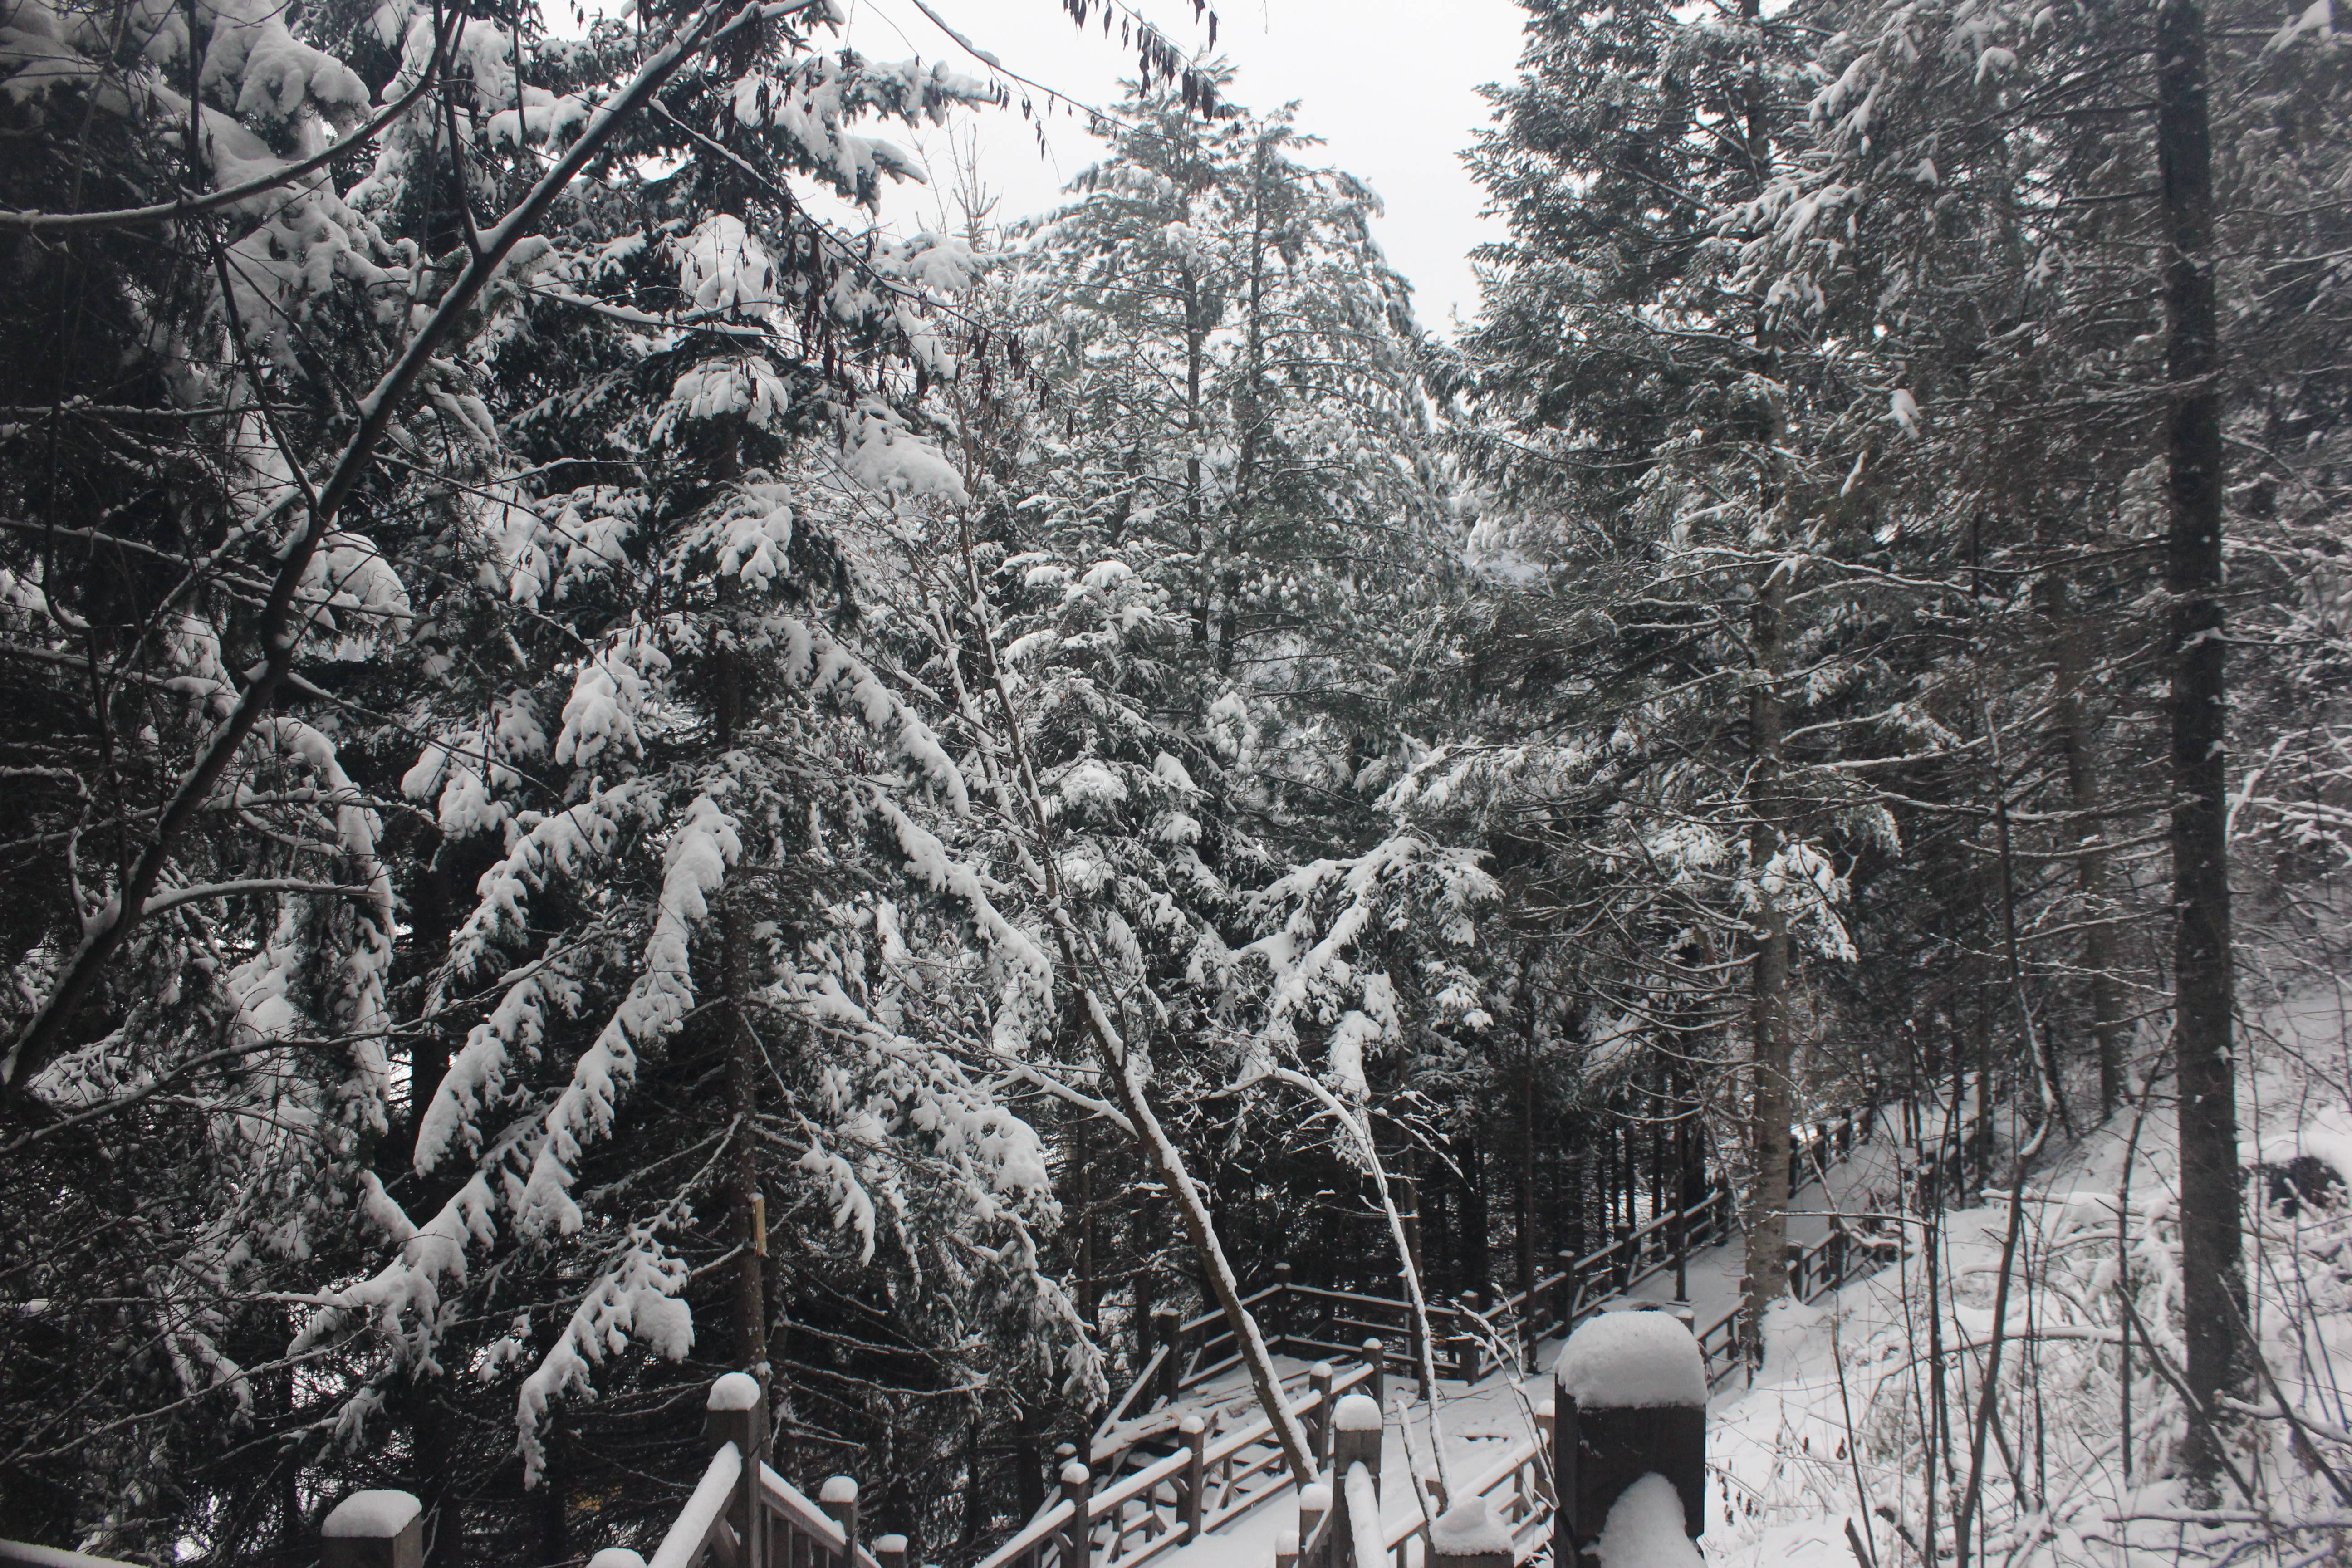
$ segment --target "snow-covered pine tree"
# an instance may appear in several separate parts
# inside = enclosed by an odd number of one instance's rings
[[[1484,136],[1472,164],[1512,220],[1513,238],[1487,251],[1486,313],[1465,342],[1465,396],[1453,422],[1464,457],[1485,485],[1480,546],[1498,573],[1526,585],[1486,600],[1479,687],[1525,699],[1510,726],[1567,742],[1432,755],[1407,790],[1499,787],[1528,834],[1558,844],[1581,889],[1571,926],[1610,933],[1588,978],[1570,987],[1589,1039],[1617,1038],[1620,1014],[1649,1031],[1728,1030],[1748,1065],[1736,1104],[1748,1153],[1749,1329],[1781,1290],[1795,1022],[1802,954],[1849,957],[1842,860],[1888,838],[1886,816],[1853,774],[1832,767],[1846,724],[1885,677],[1885,617],[1841,561],[1871,547],[1822,439],[1845,402],[1835,364],[1777,325],[1737,270],[1739,209],[1769,185],[1801,103],[1804,22],[1795,16],[1535,4],[1519,80],[1496,90],[1500,126]],[[1743,972],[1746,1018],[1725,1018],[1727,965]],[[1663,916],[1674,939],[1662,947],[1644,921]],[[1669,912],[1695,898],[1706,913],[1685,922]]]
[[[643,1447],[688,1435],[662,1420],[689,1353],[756,1364],[780,1316],[813,1383],[877,1380],[911,1393],[1030,1361],[1083,1383],[1093,1372],[1033,1238],[1054,1213],[1034,1134],[950,1054],[961,1008],[1018,1016],[1033,978],[1016,933],[930,1005],[877,1005],[866,975],[898,937],[885,882],[929,868],[908,813],[957,813],[966,784],[929,728],[851,647],[856,616],[834,525],[960,483],[907,415],[921,383],[954,371],[933,321],[969,268],[952,241],[845,234],[809,215],[812,185],[866,207],[911,162],[857,121],[930,121],[995,89],[938,67],[881,66],[824,45],[821,6],[718,6],[552,40],[522,16],[471,17],[388,4],[341,39],[380,90],[268,12],[174,8],[44,12],[9,37],[9,103],[34,153],[12,163],[10,239],[52,281],[10,321],[56,367],[40,430],[11,426],[15,506],[67,527],[10,537],[9,652],[52,684],[20,730],[20,750],[51,758],[25,801],[29,869],[57,896],[20,922],[9,1086],[11,1182],[69,1194],[11,1259],[45,1310],[8,1324],[44,1408],[14,1403],[12,1521],[120,1549],[197,1540],[238,1556],[305,1534],[304,1475],[406,1480],[436,1509],[436,1556],[483,1545],[564,1555],[569,1502],[614,1464],[685,1474]],[[204,121],[198,205],[66,225],[61,255],[39,210],[127,200],[172,169],[191,114]],[[148,278],[74,258],[98,222],[158,226],[169,260]],[[92,1222],[124,1164],[184,1173],[110,1225]],[[55,342],[57,290],[93,300],[91,342]],[[74,127],[93,123],[101,177],[76,191]],[[878,1336],[853,1287],[906,1301]],[[310,172],[313,151],[359,163],[355,184]],[[599,1443],[567,1437],[600,1383]],[[56,715],[106,695],[83,741]],[[104,456],[86,470],[56,464],[60,439]]]
[[[1373,693],[1412,676],[1418,634],[1452,555],[1423,376],[1424,347],[1404,286],[1369,233],[1378,199],[1353,177],[1301,161],[1315,144],[1285,110],[1261,117],[1233,107],[1203,123],[1170,91],[1132,93],[1106,158],[1073,182],[1069,205],[1026,227],[1006,309],[1056,399],[1055,416],[1035,425],[1015,484],[1024,535],[1073,556],[1118,557],[1166,591],[1192,630],[1171,669],[1178,681],[1152,701],[1203,728],[1230,731],[1270,809],[1311,810],[1318,795],[1348,786],[1349,755],[1381,727]]]

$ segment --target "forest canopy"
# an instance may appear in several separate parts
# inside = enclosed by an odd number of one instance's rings
[[[596,18],[499,0],[0,0],[0,1517],[11,1535],[152,1563],[310,1563],[324,1509],[357,1486],[411,1489],[432,1519],[431,1563],[562,1562],[658,1535],[696,1479],[704,1389],[728,1369],[758,1377],[788,1472],[859,1463],[867,1508],[926,1562],[968,1563],[1041,1503],[1055,1444],[1081,1441],[1151,1357],[1154,1312],[1224,1312],[1263,1401],[1271,1367],[1242,1299],[1274,1278],[1484,1304],[1718,1182],[1739,1194],[1748,1352],[1787,1285],[1791,1130],[1926,1092],[1989,1168],[2161,1097],[2179,1121],[2178,1271],[2150,1295],[2190,1410],[2248,1394],[2235,1070],[2250,1010],[2344,973],[2351,830],[2352,66],[2327,1],[1536,1],[1466,167],[1508,229],[1477,254],[1482,306],[1454,337],[1430,332],[1374,235],[1381,200],[1218,56],[1213,12],[1169,31],[1107,0],[1034,8],[1134,62],[1118,102],[1074,107],[988,53],[886,62],[845,46],[833,0],[652,0]],[[983,164],[908,151],[978,116],[1084,115],[1097,154],[1048,212],[1000,212]],[[2187,1421],[2181,1472],[2213,1480],[2224,1439]]]

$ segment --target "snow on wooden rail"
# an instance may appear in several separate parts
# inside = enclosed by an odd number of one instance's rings
[[[1062,1467],[1058,1496],[974,1568],[1138,1568],[1169,1549],[1213,1534],[1292,1488],[1273,1425],[1264,1415],[1220,1435],[1214,1408],[1189,1409],[1184,1398],[1240,1363],[1233,1328],[1221,1312],[1182,1320],[1165,1309],[1151,1314],[1141,1369],[1094,1432],[1084,1455]],[[1379,1420],[1351,1446],[1341,1441],[1339,1406],[1355,1394],[1378,1412],[1390,1371],[1417,1378],[1421,1348],[1407,1301],[1296,1282],[1279,1263],[1274,1283],[1243,1299],[1273,1350],[1292,1354],[1361,1357],[1341,1372],[1324,1361],[1284,1382],[1284,1405],[1305,1430],[1313,1457],[1339,1484],[1315,1484],[1300,1495],[1299,1530],[1286,1533],[1279,1568],[1437,1568],[1448,1553],[1418,1513],[1384,1528],[1377,1511]],[[713,1555],[729,1568],[904,1568],[904,1538],[884,1537],[871,1552],[857,1542],[856,1483],[835,1477],[814,1503],[756,1458],[766,1447],[765,1402],[743,1402],[738,1375],[714,1389],[709,1409],[710,1466],[648,1568],[697,1568]],[[1560,1254],[1561,1268],[1486,1307],[1433,1303],[1428,1314],[1439,1373],[1475,1382],[1496,1348],[1574,1331],[1611,1300],[1738,1235],[1730,1191],[1716,1182],[1695,1202],[1656,1215],[1579,1255]],[[1559,1434],[1548,1403],[1532,1436],[1511,1444],[1435,1506],[1481,1513],[1484,1544],[1507,1533],[1511,1564],[1525,1564],[1549,1549],[1556,1528]],[[1828,1237],[1790,1252],[1791,1288],[1808,1300],[1878,1262],[1881,1242],[1833,1225]],[[1800,1192],[1871,1137],[1878,1111],[1795,1131],[1790,1146]],[[1736,1310],[1700,1326],[1685,1308],[1671,1312],[1689,1331],[1708,1388],[1743,1363]],[[1934,1184],[1969,1180],[1969,1148],[1924,1152],[1910,1145],[1904,1167]],[[1906,1131],[1923,1124],[1907,1104],[1897,1125]],[[1500,1557],[1483,1549],[1456,1559]]]
[[[1739,1232],[1734,1194],[1727,1182],[1710,1177],[1697,1200],[1634,1226],[1620,1226],[1614,1237],[1584,1252],[1561,1251],[1559,1268],[1538,1277],[1529,1289],[1496,1297],[1486,1308],[1432,1302],[1428,1311],[1438,1375],[1473,1384],[1490,1369],[1493,1346],[1516,1343],[1527,1346],[1570,1331],[1603,1306],[1672,1269],[1679,1278],[1693,1254],[1730,1242]],[[1275,1352],[1301,1357],[1353,1357],[1377,1340],[1384,1371],[1417,1379],[1421,1349],[1410,1306],[1405,1300],[1297,1282],[1287,1263],[1276,1264],[1275,1282],[1242,1299]],[[1220,1310],[1181,1320],[1171,1309],[1160,1308],[1146,1320],[1145,1362],[1094,1432],[1087,1458],[1098,1474],[1117,1471],[1134,1445],[1162,1436],[1173,1422],[1171,1411],[1185,1394],[1240,1364],[1233,1328]],[[1866,1110],[1791,1131],[1792,1198],[1869,1141],[1882,1113]],[[1807,1301],[1847,1281],[1864,1241],[1836,1226],[1824,1240],[1790,1254],[1793,1288]],[[1696,1329],[1713,1381],[1721,1382],[1742,1364],[1736,1310]],[[1908,1128],[1919,1121],[1906,1104],[1897,1109],[1895,1125]]]
[[[768,1437],[768,1412],[755,1383],[742,1373],[730,1373],[716,1381],[706,1405],[706,1436],[715,1447],[702,1476],[646,1568],[694,1568],[713,1559],[726,1568],[904,1568],[904,1538],[891,1535],[869,1551],[858,1541],[858,1491],[856,1480],[843,1475],[827,1479],[814,1502],[761,1459]],[[742,1396],[749,1383],[752,1398]]]
[[[1138,1568],[1162,1551],[1213,1532],[1288,1489],[1292,1481],[1269,1420],[1263,1415],[1223,1436],[1213,1434],[1200,1413],[1183,1411],[1146,1435],[1172,1432],[1179,1440],[1173,1451],[1153,1457],[1097,1491],[1092,1468],[1075,1464],[1065,1468],[1062,1494],[974,1568]],[[1318,1456],[1328,1447],[1331,1414],[1341,1398],[1380,1384],[1381,1368],[1363,1363],[1339,1373],[1324,1364],[1308,1371],[1303,1395],[1286,1394],[1285,1405],[1304,1427]],[[1104,1458],[1114,1464],[1146,1456],[1140,1437],[1120,1443]]]
[[[30,1568],[134,1568],[133,1564],[67,1550],[7,1540],[0,1540],[0,1563],[23,1564]]]

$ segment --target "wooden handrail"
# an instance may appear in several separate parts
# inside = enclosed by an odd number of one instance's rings
[[[1170,1352],[1170,1346],[1157,1346],[1119,1399],[1096,1430],[1095,1438],[1097,1442],[1122,1419],[1142,1392],[1155,1385],[1157,1377]]]
[[[1200,1460],[1205,1472],[1222,1470],[1229,1501],[1203,1514],[1203,1528],[1212,1530],[1250,1511],[1288,1489],[1289,1474],[1277,1447],[1234,1466],[1232,1462],[1251,1448],[1267,1444],[1273,1434],[1272,1422],[1263,1415],[1208,1443]],[[1182,1476],[1194,1462],[1192,1451],[1182,1449],[1159,1458],[1087,1499],[1084,1529],[1089,1535],[1099,1521],[1117,1520],[1119,1510]],[[1029,1551],[1047,1549],[1076,1518],[1076,1506],[1065,1497],[1053,1501],[974,1568],[1004,1568]],[[1291,1416],[1306,1415],[1327,1399],[1333,1404],[1373,1378],[1374,1369],[1360,1363],[1334,1376],[1328,1394],[1316,1389],[1283,1401]],[[1171,1542],[1172,1534],[1162,1534],[1131,1553],[1111,1555],[1108,1563],[1137,1565]],[[1276,1471],[1280,1465],[1277,1483],[1234,1497],[1233,1492],[1244,1481]],[[860,1568],[879,1568],[862,1556]],[[1129,1450],[1123,1447],[1106,1458],[1114,1458]]]
[[[761,1504],[772,1512],[782,1517],[791,1528],[817,1540],[828,1552],[839,1556],[851,1546],[847,1536],[839,1523],[777,1471],[762,1462],[758,1476]],[[880,1568],[880,1564],[863,1542],[858,1542],[852,1554],[856,1568]]]
[[[999,1548],[975,1564],[973,1568],[1000,1568],[1017,1560],[1024,1553],[1042,1546],[1071,1520],[1076,1507],[1064,1498],[1050,1504]]]
[[[735,1443],[728,1442],[715,1449],[699,1482],[657,1548],[647,1568],[692,1568],[715,1531],[724,1527],[724,1511],[743,1469],[743,1458]]]
[[[133,1564],[73,1551],[8,1540],[0,1540],[0,1563],[26,1564],[33,1568],[136,1568]]]
[[[1350,1466],[1342,1482],[1347,1490],[1347,1514],[1355,1537],[1353,1543],[1357,1568],[1370,1568],[1384,1561],[1391,1544],[1384,1540],[1380,1522],[1380,1504],[1377,1488],[1370,1473],[1360,1461]]]

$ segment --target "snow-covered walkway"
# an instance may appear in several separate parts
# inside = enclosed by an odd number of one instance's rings
[[[1552,1338],[1539,1343],[1531,1368],[1504,1368],[1470,1385],[1443,1378],[1438,1384],[1439,1420],[1447,1459],[1458,1483],[1486,1470],[1511,1446],[1532,1434],[1528,1413],[1550,1396],[1550,1369],[1561,1342]],[[1798,1195],[1790,1224],[1790,1241],[1809,1246],[1828,1236],[1831,1213],[1858,1214],[1876,1208],[1894,1186],[1895,1140],[1884,1126],[1845,1163],[1831,1167],[1826,1186],[1810,1184]],[[1286,1489],[1206,1539],[1175,1550],[1160,1560],[1173,1568],[1271,1568],[1278,1533],[1297,1525],[1297,1494]],[[1687,1270],[1689,1302],[1702,1325],[1718,1318],[1735,1304],[1744,1268],[1744,1242],[1735,1241],[1692,1255]],[[1418,1517],[1418,1505],[1407,1479],[1406,1436],[1392,1420],[1384,1432],[1381,1497],[1383,1526],[1396,1527]],[[1237,1369],[1188,1392],[1183,1405],[1206,1415],[1214,1411],[1221,1430],[1253,1420],[1258,1410],[1244,1373]],[[1431,1471],[1426,1406],[1415,1380],[1390,1376],[1390,1399],[1412,1398],[1412,1445],[1425,1476]],[[1636,1286],[1623,1300],[1673,1303],[1675,1278],[1670,1268]],[[1718,1409],[1744,1394],[1742,1381],[1735,1375],[1716,1394],[1711,1408]],[[1276,1358],[1286,1378],[1305,1373],[1307,1363],[1291,1357]]]

